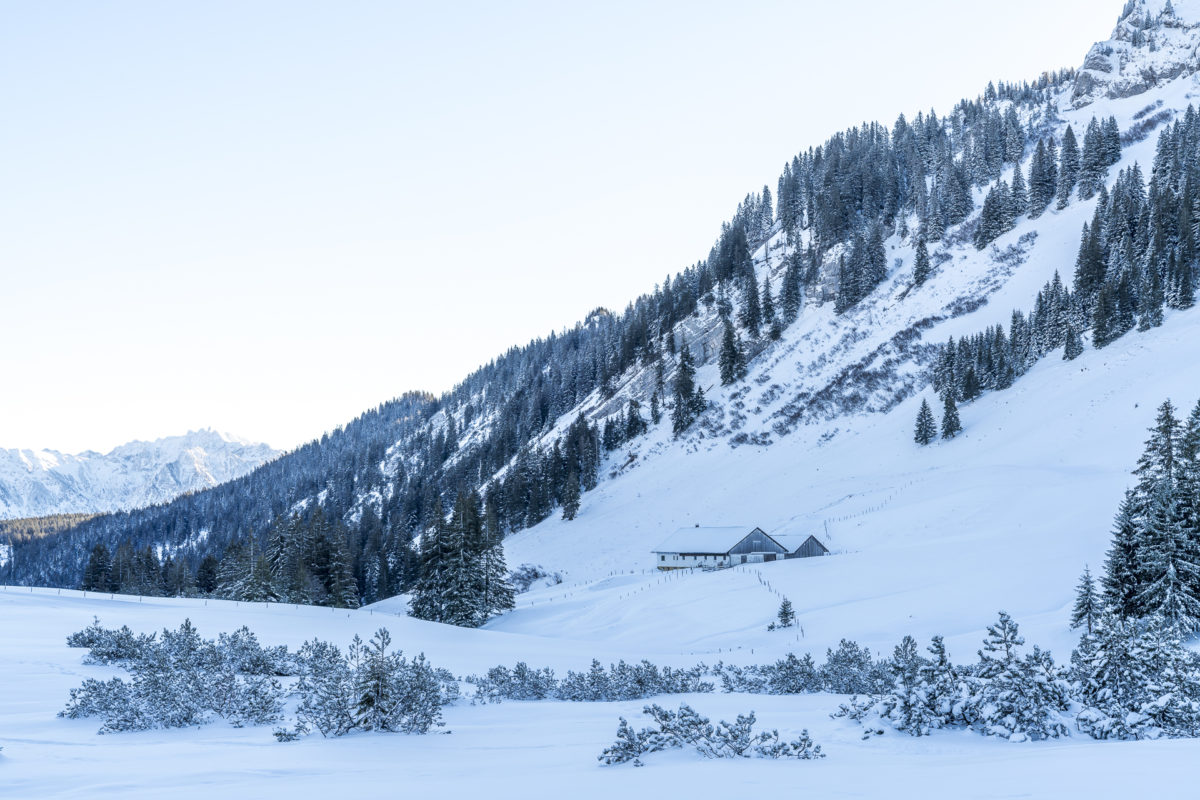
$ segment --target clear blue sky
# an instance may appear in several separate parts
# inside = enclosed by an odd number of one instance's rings
[[[1044,69],[1078,65],[1092,41],[1108,37],[1122,0],[1011,0],[997,5],[954,2],[539,3],[265,2],[0,2],[0,262],[1,266],[0,447],[106,448],[208,425],[280,447],[294,446],[407,389],[441,391],[508,346],[571,324],[597,305],[618,307],[705,253],[742,196],[776,179],[785,160],[844,126],[934,107],[943,112],[993,79],[1031,79]]]

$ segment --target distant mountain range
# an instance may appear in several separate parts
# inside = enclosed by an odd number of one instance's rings
[[[187,492],[206,489],[244,475],[280,453],[265,444],[251,442],[207,429],[148,442],[136,441],[121,445],[104,454],[91,451],[69,455],[51,450],[0,449],[0,520],[56,514],[102,512],[128,509],[166,502]]]

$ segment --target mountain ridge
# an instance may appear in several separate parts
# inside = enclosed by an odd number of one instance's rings
[[[0,449],[0,518],[6,519],[72,513],[98,513],[165,503],[186,492],[210,488],[247,473],[281,453],[267,445],[205,428],[150,441],[134,440],[117,446],[104,453],[88,450],[73,455],[50,449]]]

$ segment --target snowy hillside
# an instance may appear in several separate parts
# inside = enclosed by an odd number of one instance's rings
[[[65,454],[50,450],[0,450],[0,518],[19,518],[56,514],[123,510],[169,501],[184,493],[208,488],[244,475],[279,454],[268,446],[207,429],[148,442],[132,441],[103,454],[90,451],[78,454]]]
[[[889,633],[950,597],[974,621],[999,602],[1030,614],[1059,613],[1084,562],[1100,564],[1111,519],[1158,403],[1168,397],[1187,409],[1200,398],[1195,363],[1200,310],[1168,312],[1163,329],[1130,335],[1069,363],[1054,351],[1006,391],[987,394],[962,410],[966,435],[924,451],[911,442],[919,399],[937,400],[927,381],[933,346],[1008,321],[1014,309],[1031,309],[1038,291],[1057,272],[1067,281],[1075,268],[1080,229],[1092,219],[1097,200],[1078,200],[1033,220],[1023,219],[981,252],[967,242],[942,246],[944,261],[925,285],[912,288],[913,242],[896,235],[886,241],[889,264],[898,263],[872,295],[842,315],[811,298],[799,319],[750,363],[746,380],[722,389],[715,360],[721,325],[715,312],[685,323],[689,342],[705,342],[709,358],[696,377],[713,406],[696,431],[674,440],[667,419],[608,462],[614,477],[586,496],[575,521],[547,520],[505,542],[510,563],[537,562],[581,580],[652,566],[650,550],[677,526],[745,522],[775,532],[817,534],[838,554],[834,560],[780,564],[772,569],[796,576],[797,590],[815,612],[833,603],[862,602],[861,620]],[[1125,132],[1154,109],[1163,125],[1200,100],[1196,50],[1200,7],[1175,3],[1176,21],[1153,34],[1158,44],[1127,45],[1112,74],[1160,75],[1134,95],[1126,89],[1106,94],[1096,77],[1082,94],[1078,82],[1061,90],[1056,130],[1084,128],[1093,115],[1114,115]],[[788,249],[779,235],[755,254],[758,278],[781,279]],[[1126,144],[1110,178],[1126,167],[1154,163],[1156,135]],[[570,622],[564,608],[560,621],[505,619],[495,624],[517,631]],[[648,377],[632,374],[619,392],[646,401]],[[1114,35],[1129,38],[1130,18],[1162,9],[1139,2]],[[1003,589],[1018,577],[1025,591],[1012,598]],[[975,567],[994,564],[982,580]],[[894,598],[912,591],[912,604]]]
[[[51,545],[31,544],[19,581],[77,586],[94,543],[165,546],[193,570],[207,554],[219,559],[251,527],[262,545],[281,509],[310,511],[318,505],[346,526],[361,601],[370,602],[411,589],[415,542],[449,512],[460,486],[484,494],[512,565],[538,563],[577,582],[651,568],[650,549],[680,525],[750,523],[770,531],[815,534],[836,553],[819,566],[788,564],[782,570],[831,570],[830,588],[861,598],[864,588],[841,572],[863,558],[892,569],[887,579],[933,591],[929,571],[974,558],[1040,576],[1027,610],[1038,615],[1059,608],[1084,562],[1098,565],[1110,522],[1154,406],[1169,396],[1186,409],[1198,398],[1185,370],[1198,310],[1180,300],[1145,331],[1123,329],[1108,343],[1094,339],[1086,297],[1070,309],[1084,355],[1065,363],[1060,342],[1022,366],[1011,386],[963,401],[964,436],[923,450],[912,444],[912,427],[921,398],[934,399],[930,378],[942,344],[1035,312],[1039,290],[1056,276],[1071,286],[1085,224],[1091,224],[1107,193],[1067,192],[1038,213],[1012,213],[1011,229],[977,240],[988,195],[1033,170],[1041,147],[1086,136],[1093,119],[1114,125],[1116,151],[1096,178],[1107,188],[1132,171],[1153,181],[1160,135],[1196,116],[1187,109],[1200,101],[1200,3],[1132,0],[1109,39],[1093,47],[1078,70],[1044,76],[1033,84],[993,87],[949,113],[837,133],[814,158],[812,149],[790,162],[783,176],[845,182],[839,191],[804,190],[811,207],[789,221],[783,196],[749,195],[709,256],[617,314],[599,308],[575,328],[505,353],[441,398],[421,397],[386,413],[368,412],[346,429],[250,475],[253,491],[232,483],[123,520],[96,520]],[[752,330],[742,320],[758,285],[782,305],[798,262],[806,271],[793,320]],[[673,431],[671,396],[686,341],[706,405],[678,436]],[[976,625],[1006,599],[995,581],[963,578],[945,586],[977,598],[969,624]],[[723,387],[719,363],[726,320],[737,320],[746,374]],[[849,275],[866,228],[880,243],[868,286]],[[634,407],[647,425],[601,451],[601,430],[622,427]],[[818,172],[827,152],[863,162],[857,170]],[[894,183],[898,197],[866,203],[869,179]],[[927,236],[932,272],[923,284],[915,277],[918,245]],[[740,273],[727,269],[721,247],[741,234]],[[909,158],[917,189],[896,177],[893,160]],[[1114,255],[1107,278],[1116,286],[1133,268]],[[574,520],[562,519],[571,482],[580,506]],[[494,625],[538,626],[521,612]],[[1063,457],[1086,468],[1082,473],[1050,467]],[[1195,249],[1176,244],[1180,259],[1196,265]],[[1147,273],[1145,253],[1132,253],[1139,276]],[[659,422],[644,419],[658,404]]]

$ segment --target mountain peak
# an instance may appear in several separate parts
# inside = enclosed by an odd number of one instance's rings
[[[114,511],[168,501],[183,493],[209,487],[237,478],[279,454],[270,446],[206,428],[180,435],[164,437],[151,441],[131,441],[104,453],[89,451],[71,455],[51,450],[0,450],[0,519],[61,513]]]
[[[1076,79],[1070,102],[1072,107],[1079,108],[1090,104],[1103,97],[1118,99],[1137,95],[1152,87],[1200,71],[1200,0],[1128,0],[1109,40],[1096,43],[1089,51]]]

